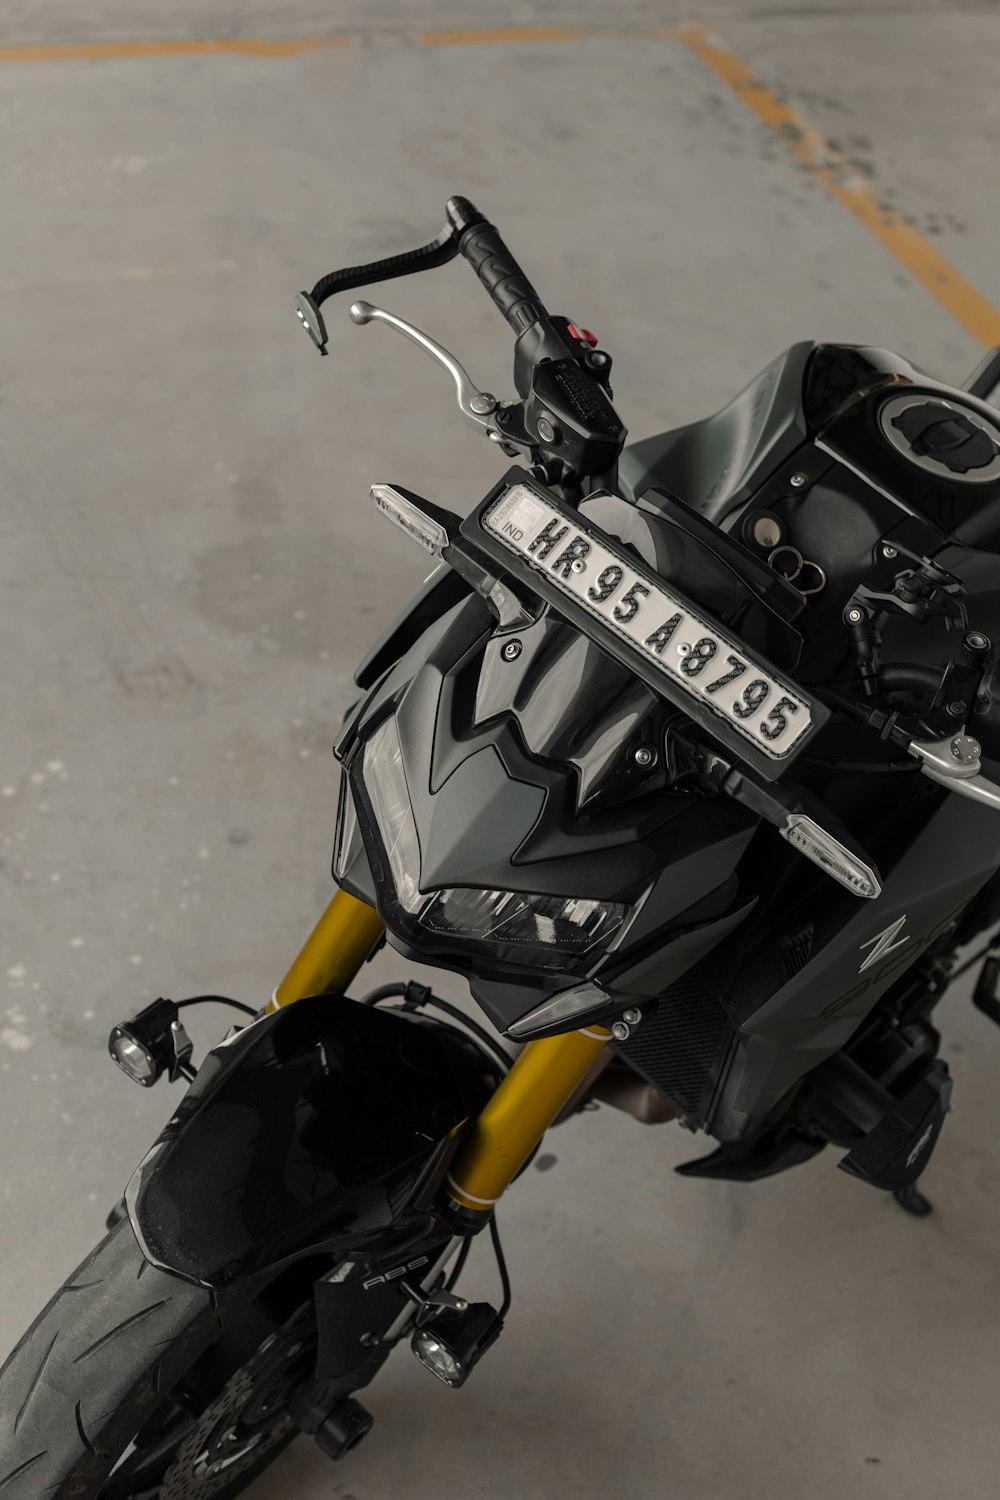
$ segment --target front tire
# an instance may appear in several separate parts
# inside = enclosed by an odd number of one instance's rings
[[[216,1295],[154,1268],[143,1257],[127,1220],[117,1223],[41,1313],[0,1371],[0,1500],[202,1500],[227,1500],[240,1493],[294,1437],[298,1430],[284,1408],[284,1398],[308,1364],[315,1337],[311,1306],[304,1306],[247,1357],[245,1350],[220,1371],[212,1350],[223,1338],[223,1310]]]

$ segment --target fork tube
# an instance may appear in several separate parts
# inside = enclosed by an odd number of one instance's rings
[[[598,1025],[528,1043],[483,1109],[453,1162],[447,1178],[447,1194],[462,1209],[482,1212],[485,1221],[497,1201],[611,1039],[611,1032]]]
[[[374,908],[342,890],[338,889],[282,981],[275,989],[267,1011],[273,1011],[306,996],[328,993],[343,994],[384,932],[384,925]]]

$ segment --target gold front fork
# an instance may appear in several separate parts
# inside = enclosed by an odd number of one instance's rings
[[[267,1010],[273,1011],[304,997],[319,994],[343,994],[383,934],[384,925],[374,908],[338,889],[282,981],[274,991]]]
[[[591,1027],[526,1043],[512,1067],[488,1101],[456,1155],[446,1180],[451,1198],[463,1208],[488,1214],[610,1041],[611,1033],[602,1026]]]
[[[612,1036],[605,1027],[594,1026],[528,1043],[486,1104],[455,1156],[447,1180],[449,1196],[460,1208],[487,1216],[554,1120],[594,1066]],[[383,934],[384,925],[374,909],[343,891],[337,891],[273,996],[268,1009],[272,1011],[311,994],[343,994]]]

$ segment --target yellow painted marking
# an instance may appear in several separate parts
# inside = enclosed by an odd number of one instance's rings
[[[412,33],[398,32],[423,46],[505,45],[523,43],[561,43],[605,37],[629,37],[648,40],[677,38],[780,139],[793,157],[846,208],[958,323],[986,347],[1000,344],[1000,313],[959,271],[865,181],[852,172],[849,164],[800,118],[789,102],[755,73],[752,67],[704,24],[695,22],[657,27],[534,27],[431,29]],[[231,54],[275,58],[354,46],[365,34],[364,29],[298,38],[239,37],[0,46],[0,62],[21,62]]]
[[[796,160],[812,174],[967,331],[988,348],[1000,343],[1000,313],[911,225],[883,201],[869,183],[853,174],[845,160],[799,118],[792,106],[758,76],[751,67],[703,24],[693,23],[671,31],[776,135]]]
[[[141,57],[212,54],[241,54],[262,57],[281,57],[353,45],[354,38],[347,32],[294,39],[240,37],[230,38],[207,38],[81,43],[62,43],[0,47],[0,62],[34,62],[76,60],[98,60]]]

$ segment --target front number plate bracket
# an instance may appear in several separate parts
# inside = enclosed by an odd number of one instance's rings
[[[768,780],[777,780],[828,719],[830,711],[719,623],[612,538],[514,469],[462,524],[462,533],[492,559],[522,580],[559,613]]]

